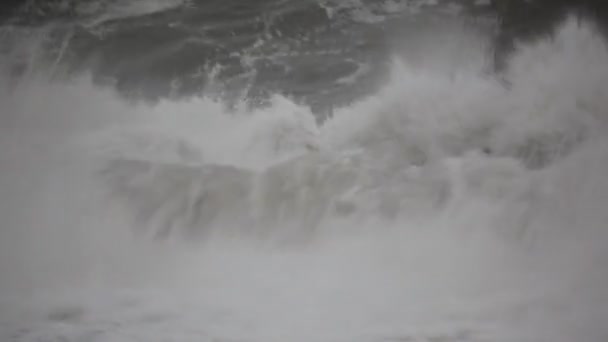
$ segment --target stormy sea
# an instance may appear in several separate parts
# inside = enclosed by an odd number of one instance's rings
[[[0,342],[608,342],[608,4],[602,1],[530,0],[10,0],[0,4]]]

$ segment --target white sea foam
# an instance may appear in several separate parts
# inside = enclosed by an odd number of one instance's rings
[[[221,104],[205,99],[162,102],[154,106],[131,106],[84,79],[61,85],[32,79],[3,90],[0,145],[0,217],[0,340],[187,341],[605,341],[608,333],[602,321],[606,317],[606,210],[608,154],[605,125],[608,73],[607,47],[589,25],[567,21],[553,40],[521,48],[505,76],[508,86],[468,66],[459,71],[396,62],[389,83],[377,94],[336,112],[332,119],[317,127],[310,111],[278,96],[266,110],[227,112]]]

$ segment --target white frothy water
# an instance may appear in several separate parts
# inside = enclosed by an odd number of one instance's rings
[[[391,82],[375,96],[337,111],[333,119],[317,127],[309,110],[277,96],[268,110],[226,112],[220,104],[204,99],[161,103],[153,107],[130,106],[84,79],[69,84],[30,80],[2,91],[2,135],[0,139],[0,216],[0,341],[599,341],[607,340],[608,275],[605,269],[608,213],[606,110],[608,94],[608,50],[593,28],[568,20],[554,39],[520,49],[505,77],[508,86],[468,66],[457,72],[396,62]]]

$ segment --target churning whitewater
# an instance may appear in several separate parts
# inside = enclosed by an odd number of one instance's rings
[[[0,160],[0,341],[126,341],[370,341],[478,342],[495,341],[600,342],[608,340],[608,248],[608,184],[606,177],[608,166],[608,48],[593,24],[569,18],[561,24],[554,37],[518,46],[501,75],[488,73],[483,38],[464,27],[447,35],[449,43],[419,49],[424,55],[393,53],[388,80],[372,94],[332,110],[332,116],[321,121],[306,104],[275,94],[263,106],[252,106],[245,98],[228,104],[214,96],[170,97],[154,102],[131,102],[87,73],[51,78],[46,71],[31,70],[18,79],[6,77],[1,89]]]

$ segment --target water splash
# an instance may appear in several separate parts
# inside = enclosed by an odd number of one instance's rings
[[[85,79],[66,84],[32,79],[3,92],[0,189],[4,195],[0,204],[3,228],[0,232],[0,337],[10,339],[124,340],[369,341],[519,341],[604,341],[605,293],[606,190],[605,84],[608,80],[605,44],[590,26],[567,21],[553,40],[521,47],[506,75],[509,86],[469,67],[452,74],[398,62],[384,91],[336,112],[332,119],[318,126],[309,110],[277,97],[268,108],[251,112],[246,105],[229,114],[222,104],[211,100],[165,101],[153,106],[129,105]],[[164,239],[142,239],[149,232]]]

